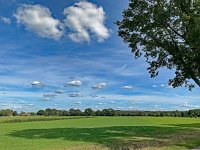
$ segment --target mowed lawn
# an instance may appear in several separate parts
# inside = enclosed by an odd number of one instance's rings
[[[9,122],[10,120],[17,119],[30,120],[30,117],[25,117],[19,118],[11,117],[9,118],[0,118],[0,149],[3,150],[63,150],[67,149],[74,150],[83,150],[120,149],[128,150],[129,149],[150,149],[155,150],[166,149],[170,150],[177,149],[183,150],[200,146],[200,118],[177,118],[165,117],[161,118],[157,117],[103,117],[81,118],[72,119],[62,118],[62,120],[42,121],[7,123],[5,121]]]

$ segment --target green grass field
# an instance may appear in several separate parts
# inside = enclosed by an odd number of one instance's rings
[[[169,149],[167,150],[178,149],[183,150],[200,146],[200,118],[174,118],[134,117],[103,117],[81,118],[74,118],[63,117],[58,120],[53,120],[53,117],[49,122],[47,117],[11,117],[9,118],[0,118],[0,149],[3,150],[63,150],[67,149],[74,150],[78,149],[82,150],[115,149],[122,149],[126,150],[131,149],[159,149]]]

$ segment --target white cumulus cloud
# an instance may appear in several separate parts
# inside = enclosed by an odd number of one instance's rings
[[[82,84],[83,83],[79,80],[73,80],[75,81],[71,81],[64,85],[64,86],[68,86],[66,85],[71,86],[81,86]]]
[[[30,84],[34,87],[44,87],[45,85],[39,81],[34,81]]]
[[[98,84],[97,84],[93,86],[92,85],[92,89],[101,89],[106,87],[107,85],[107,83],[103,82]]]
[[[73,41],[78,42],[90,42],[91,38],[91,36],[95,36],[99,42],[100,42],[108,38],[109,36],[109,31],[105,25],[104,26],[105,18],[105,13],[102,7],[97,7],[95,4],[85,1],[81,2],[79,2],[74,4],[74,6],[67,7],[64,11],[64,15],[66,15],[66,18],[64,22],[65,26],[66,26],[72,30],[72,31],[73,32],[68,35]]]
[[[31,31],[39,35],[40,36],[48,38],[58,39],[62,36],[63,32],[63,31],[61,28],[61,22],[57,19],[55,19],[53,18],[49,9],[43,6],[39,5],[21,5],[23,6],[19,7],[14,15],[14,16],[17,20],[17,23],[25,26],[27,30]]]
[[[123,89],[130,90],[134,88],[135,87],[129,85],[127,86],[120,87]]]
[[[42,84],[38,81],[34,81],[33,80],[32,85],[37,85]]]

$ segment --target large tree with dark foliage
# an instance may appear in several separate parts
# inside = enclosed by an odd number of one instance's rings
[[[119,35],[123,38],[124,42],[128,43],[134,54],[136,59],[143,55],[146,59],[146,62],[149,63],[149,67],[147,68],[152,77],[156,77],[160,68],[166,67],[166,68],[175,70],[175,76],[173,79],[169,79],[169,84],[175,87],[185,85],[191,90],[194,86],[195,82],[200,87],[200,0],[130,0],[129,7],[123,13],[123,17],[122,21],[117,21],[116,23],[119,28]]]

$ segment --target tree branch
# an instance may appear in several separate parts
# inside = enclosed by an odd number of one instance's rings
[[[175,30],[175,29],[170,26],[170,24],[166,23],[167,27],[168,27],[176,34],[182,38],[185,39],[184,35],[182,35]]]
[[[193,71],[190,67],[191,66],[187,66],[187,65],[183,59],[182,56],[179,58],[179,59],[183,65],[185,67],[187,67],[185,68],[189,71],[188,74],[190,75],[191,79],[193,79],[196,84],[200,87],[200,81],[195,75]],[[169,34],[171,38],[177,49],[179,53],[181,56],[182,54],[180,48],[179,47],[171,34],[168,30],[167,31]]]

